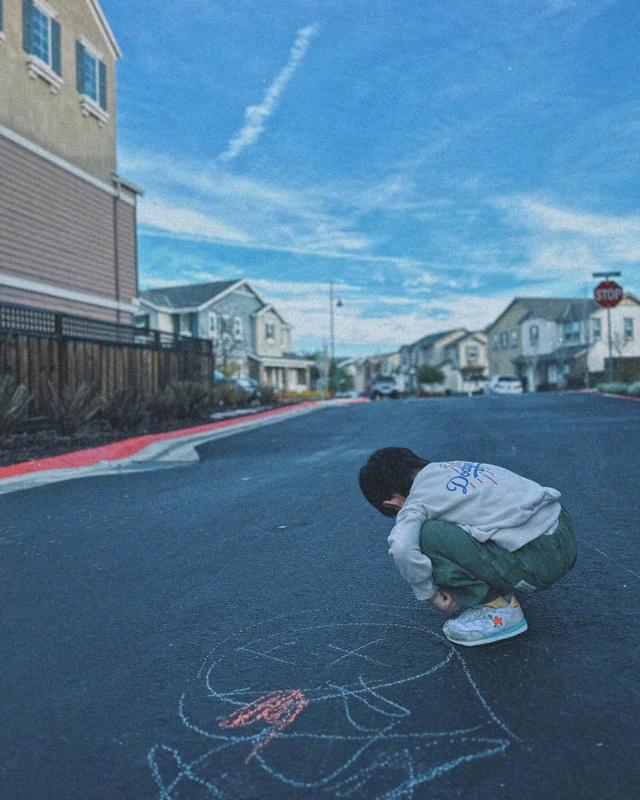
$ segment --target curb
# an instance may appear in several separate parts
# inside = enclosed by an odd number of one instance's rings
[[[57,456],[0,467],[0,495],[51,483],[77,478],[120,473],[140,469],[145,463],[152,462],[161,466],[198,461],[196,447],[206,442],[283,421],[332,406],[360,403],[367,400],[349,399],[350,400],[309,401],[280,409],[274,409],[256,414],[158,434],[152,434],[130,438],[94,448],[72,452]]]
[[[592,396],[604,397],[617,399],[627,401],[636,402],[640,402],[640,397],[635,397],[627,395],[618,394],[595,391],[585,391],[581,393],[583,393]]]

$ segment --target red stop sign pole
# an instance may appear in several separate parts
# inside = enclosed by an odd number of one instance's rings
[[[621,272],[607,273],[597,273],[593,272],[593,277],[605,277],[594,289],[594,298],[596,303],[607,310],[608,339],[609,361],[609,380],[613,382],[614,372],[613,368],[612,341],[611,308],[619,304],[623,297],[623,288],[616,282],[611,280],[611,276],[619,276]]]

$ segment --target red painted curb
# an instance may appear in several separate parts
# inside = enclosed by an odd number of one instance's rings
[[[114,461],[132,456],[151,444],[162,441],[180,438],[185,436],[233,427],[251,420],[258,420],[289,413],[297,409],[319,405],[318,401],[307,401],[298,404],[232,419],[158,434],[145,435],[122,440],[102,446],[68,453],[43,459],[24,462],[0,468],[0,480],[48,470],[68,468],[88,467],[103,461]]]
[[[589,395],[596,396],[605,397],[618,399],[635,402],[640,402],[640,397],[634,397],[632,396],[613,393],[599,392],[588,392]]]

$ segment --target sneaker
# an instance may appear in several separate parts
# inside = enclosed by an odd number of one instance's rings
[[[477,646],[517,636],[527,630],[528,626],[520,605],[514,595],[505,598],[508,602],[507,606],[502,608],[484,605],[470,608],[462,612],[457,618],[449,620],[443,625],[443,632],[449,641],[466,646]]]

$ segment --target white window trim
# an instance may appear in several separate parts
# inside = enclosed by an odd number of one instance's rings
[[[26,59],[29,77],[33,79],[41,78],[50,84],[50,89],[52,94],[57,94],[65,81],[47,64],[34,54],[28,54]]]
[[[53,42],[51,21],[58,18],[58,12],[44,0],[34,0],[33,4],[48,20],[48,40],[50,63],[46,62],[33,53],[28,54],[26,59],[29,77],[33,79],[41,78],[50,84],[50,89],[52,94],[57,94],[64,82],[61,76],[56,73],[52,68],[53,50]]]
[[[51,19],[57,19],[59,13],[45,0],[34,0],[34,4],[41,12],[45,14]]]
[[[101,61],[105,62],[105,58],[104,55],[92,42],[82,35],[78,36],[78,40],[87,51],[95,58]]]
[[[235,340],[239,341],[243,340],[244,336],[244,329],[242,317],[238,315],[234,315],[233,320],[233,336]]]
[[[110,117],[109,113],[105,110],[89,96],[85,94],[80,94],[80,104],[83,116],[94,116],[98,121],[101,128],[109,121]]]
[[[101,107],[98,101],[86,94],[81,93],[79,100],[83,116],[94,116],[98,121],[101,128],[109,121],[110,117],[109,113]],[[100,85],[100,72],[99,63],[101,62],[106,64],[104,56],[100,50],[81,34],[77,39],[83,47],[96,62],[96,67],[95,83],[98,97],[100,97],[101,86]]]

